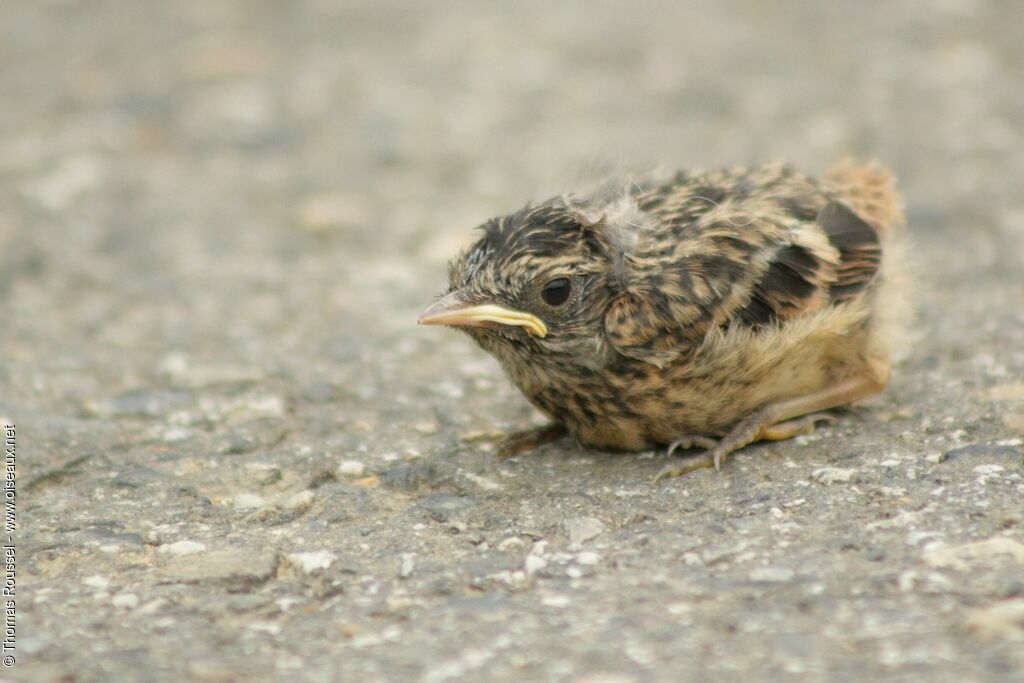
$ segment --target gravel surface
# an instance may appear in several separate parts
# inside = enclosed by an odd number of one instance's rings
[[[16,666],[0,674],[23,681],[567,681],[579,683],[708,680],[1010,681],[1024,678],[1024,177],[1024,4],[962,0],[890,3],[657,3],[175,2],[9,2],[0,9],[0,285],[5,323],[0,349],[0,422],[16,425],[18,486]],[[416,314],[444,284],[444,263],[484,219],[624,168],[713,166],[784,159],[816,173],[846,154],[882,159],[897,171],[905,194],[921,283],[917,331],[888,391],[807,437],[745,449],[724,468],[653,484],[665,453],[617,454],[583,450],[567,441],[500,463],[492,453],[499,434],[542,422],[490,358],[453,331],[415,327]]]

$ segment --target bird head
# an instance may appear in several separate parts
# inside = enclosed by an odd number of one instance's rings
[[[594,366],[602,350],[602,324],[608,301],[613,292],[615,260],[609,256],[608,234],[600,220],[596,221],[564,199],[555,199],[485,223],[479,239],[449,263],[449,291],[420,314],[419,324],[453,326],[470,334],[484,349],[504,358],[510,352],[523,352]]]

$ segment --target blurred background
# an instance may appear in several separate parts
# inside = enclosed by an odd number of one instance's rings
[[[24,353],[48,369],[48,390],[75,393],[82,389],[62,385],[61,368],[88,359],[123,374],[144,371],[168,348],[236,356],[273,365],[298,352],[354,353],[373,335],[429,344],[455,336],[411,327],[418,306],[444,285],[444,263],[484,219],[625,168],[717,166],[782,159],[816,173],[844,155],[879,159],[897,170],[926,263],[935,233],[971,246],[943,264],[943,279],[977,279],[990,266],[1020,266],[1023,162],[1020,121],[1024,118],[1020,32],[1024,11],[1013,3],[947,0],[899,3],[638,3],[516,3],[498,9],[472,3],[282,2],[42,2],[4,8],[0,39],[0,167],[5,290]]]
[[[458,434],[518,428],[538,418],[501,376],[495,363],[453,332],[415,327],[416,313],[445,287],[445,263],[485,219],[617,172],[659,167],[709,167],[783,160],[816,174],[843,156],[878,159],[895,170],[905,195],[922,283],[919,343],[892,394],[903,404],[958,405],[979,434],[1024,430],[1023,397],[1010,391],[999,404],[958,394],[1024,372],[1024,139],[1024,4],[977,0],[885,2],[605,2],[431,3],[346,0],[129,2],[5,2],[0,10],[0,294],[4,312],[0,367],[0,416],[21,424],[24,472],[48,497],[26,508],[25,521],[66,540],[76,518],[102,515],[89,493],[117,476],[137,476],[157,507],[123,513],[156,526],[190,514],[193,505],[176,494],[178,485],[230,500],[247,475],[219,468],[220,454],[257,458],[307,473],[344,455],[372,474],[394,464],[438,456],[440,472],[479,465],[481,454],[460,451]],[[78,655],[57,645],[52,628],[87,618],[70,606],[60,617],[34,612],[39,657],[62,669]],[[39,585],[61,586],[73,570],[60,563],[28,569]],[[646,477],[634,461],[616,473]],[[375,510],[399,505],[386,491]],[[86,472],[73,463],[92,456]]]

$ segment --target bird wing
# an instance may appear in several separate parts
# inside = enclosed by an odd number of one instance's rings
[[[876,231],[844,204],[832,200],[819,212],[814,223],[796,230],[791,241],[781,244],[772,254],[764,271],[750,279],[752,283],[745,305],[724,314],[726,318],[750,325],[763,325],[779,319],[784,320],[832,303],[850,300],[866,289],[880,267],[881,248]],[[826,239],[826,244],[821,241],[822,234]]]
[[[623,256],[626,266],[620,292],[605,315],[605,335],[610,345],[621,354],[662,366],[698,344],[711,328],[743,325],[755,329],[781,324],[797,316],[855,298],[869,286],[879,267],[881,251],[878,232],[843,203],[812,187],[792,182],[766,187],[737,199],[719,191],[714,206],[699,216],[672,209],[671,202],[657,207],[656,225],[665,227],[642,234],[636,248]]]

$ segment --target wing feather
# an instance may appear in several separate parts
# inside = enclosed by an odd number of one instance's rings
[[[815,181],[779,166],[715,174],[719,187],[715,193],[710,192],[708,176],[695,178],[703,197],[714,194],[717,204],[697,216],[680,214],[679,206],[690,201],[695,188],[677,185],[657,188],[638,198],[638,206],[649,209],[655,229],[645,233],[634,251],[625,255],[624,290],[613,302],[605,318],[605,331],[609,344],[622,354],[661,366],[698,345],[712,326],[744,325],[755,329],[784,323],[791,318],[857,297],[868,288],[876,275],[882,258],[878,232],[849,207],[822,191]]]

